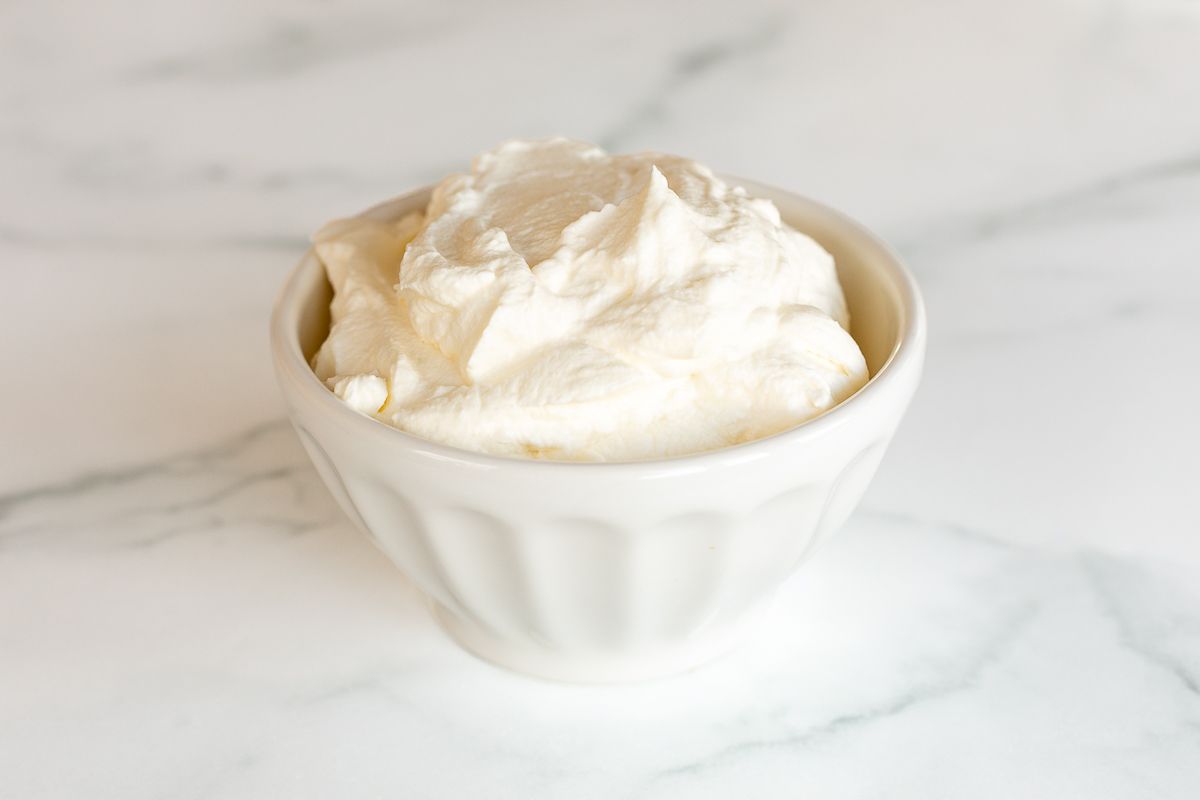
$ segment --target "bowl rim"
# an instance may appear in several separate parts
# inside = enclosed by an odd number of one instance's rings
[[[369,435],[380,436],[415,453],[440,462],[455,462],[478,469],[512,469],[539,470],[567,466],[577,471],[640,472],[647,478],[657,477],[665,471],[674,474],[759,460],[782,446],[790,448],[843,426],[903,380],[906,374],[922,368],[927,331],[924,303],[914,276],[893,248],[846,213],[802,195],[756,181],[721,173],[720,177],[731,185],[744,187],[751,195],[773,199],[780,195],[848,231],[859,244],[875,250],[900,293],[900,334],[883,364],[857,392],[818,416],[768,436],[715,449],[651,459],[600,461],[580,461],[526,458],[473,451],[421,438],[351,409],[334,395],[314,373],[301,348],[297,323],[303,305],[301,292],[311,272],[322,267],[311,245],[291,269],[275,300],[270,320],[270,342],[273,360],[283,393],[289,393],[283,377],[291,378],[296,390],[302,392],[343,423]],[[350,217],[393,218],[393,208],[434,189],[435,183],[406,191]]]

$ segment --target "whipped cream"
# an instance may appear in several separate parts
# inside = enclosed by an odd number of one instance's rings
[[[358,218],[329,223],[315,235],[315,247],[335,291],[330,334],[313,361],[316,374],[352,408],[420,437],[477,452],[565,460],[638,460],[704,451],[763,437],[794,426],[835,406],[862,386],[869,376],[861,351],[847,332],[848,313],[832,257],[813,240],[783,223],[773,203],[726,184],[697,162],[662,154],[611,155],[587,143],[556,139],[510,142],[476,158],[471,173],[450,176],[435,188],[427,209],[393,224]]]

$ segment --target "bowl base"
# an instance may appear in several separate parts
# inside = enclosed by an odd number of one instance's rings
[[[636,647],[624,652],[585,652],[550,649],[533,644],[501,639],[474,623],[462,619],[436,601],[429,602],[432,615],[442,629],[465,650],[494,665],[529,676],[568,683],[623,683],[660,678],[690,670],[725,655],[739,644],[763,614],[769,604],[765,602],[733,624],[700,632],[678,642],[650,647]]]

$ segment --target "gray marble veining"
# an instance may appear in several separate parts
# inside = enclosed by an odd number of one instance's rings
[[[1200,8],[1193,2],[955,4],[613,3],[569,8],[538,3],[218,3],[72,5],[18,1],[0,9],[0,251],[8,281],[0,299],[0,373],[6,377],[0,438],[0,798],[577,797],[1194,798],[1200,790],[1200,557],[1196,517],[1200,214]],[[693,155],[719,170],[785,186],[843,207],[884,234],[911,263],[925,290],[933,325],[926,381],[860,511],[784,590],[756,637],[728,658],[677,679],[619,687],[569,687],[510,676],[463,655],[434,628],[416,592],[339,513],[285,422],[269,369],[264,325],[278,285],[318,224],[438,178],[504,137],[554,134]]]

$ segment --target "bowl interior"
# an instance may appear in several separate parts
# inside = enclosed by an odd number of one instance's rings
[[[330,324],[330,305],[333,295],[332,289],[319,262],[311,252],[305,257],[302,295],[303,300],[299,310],[297,332],[301,350],[306,360],[311,363],[321,345],[327,337]]]
[[[730,179],[731,183],[745,186],[752,195],[769,198],[776,203],[784,220],[797,229],[814,238],[834,256],[851,315],[851,334],[862,350],[872,378],[882,371],[901,343],[908,320],[908,310],[914,302],[906,275],[893,254],[868,231],[838,212],[807,199],[750,181]],[[310,250],[293,278],[296,328],[295,333],[304,356],[310,362],[327,335],[330,321],[329,308],[332,292],[322,266]],[[395,220],[407,213],[424,208],[428,201],[430,189],[422,189],[370,209],[363,215],[385,220]]]
[[[833,255],[851,316],[850,333],[862,350],[872,378],[879,373],[899,347],[907,320],[907,280],[895,255],[871,233],[840,213],[810,200],[785,193],[773,188],[742,181],[752,195],[771,198],[779,209],[783,219],[793,227],[813,238]]]

